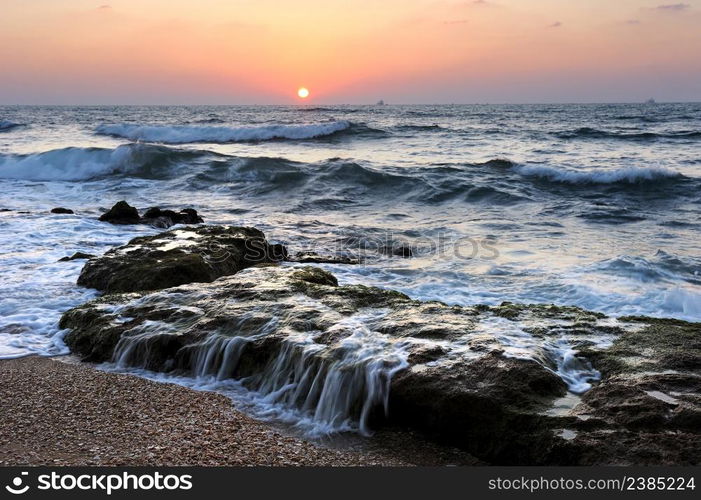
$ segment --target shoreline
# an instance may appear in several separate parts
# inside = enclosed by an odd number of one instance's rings
[[[84,466],[379,466],[444,465],[452,464],[473,465],[479,462],[466,454],[442,448],[403,431],[384,431],[372,439],[341,439],[331,446],[287,435],[271,425],[258,421],[235,409],[227,396],[212,392],[198,391],[170,383],[156,382],[132,375],[102,372],[87,364],[66,362],[58,357],[28,356],[0,361],[0,376],[4,382],[0,388],[0,465],[7,466]]]

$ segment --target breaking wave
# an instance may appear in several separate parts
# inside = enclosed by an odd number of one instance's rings
[[[69,147],[45,152],[25,155],[0,154],[0,178],[39,181],[80,181],[115,174],[134,174],[148,178],[160,178],[173,165],[179,162],[196,158],[205,154],[214,155],[210,152],[178,150],[161,146],[137,144],[127,144],[114,149]]]
[[[657,182],[665,180],[686,179],[684,175],[677,172],[662,168],[651,168],[631,167],[612,170],[588,171],[565,170],[548,166],[521,165],[514,167],[521,176],[532,177],[547,181],[559,183],[579,185],[608,184],[622,183],[627,184],[643,184]]]
[[[0,120],[0,132],[4,132],[12,130],[24,126],[24,124],[17,123],[10,121],[4,120]]]
[[[173,126],[157,125],[141,125],[125,124],[103,125],[97,127],[96,134],[124,138],[136,141],[157,142],[170,144],[252,142],[272,140],[299,140],[310,139],[332,135],[351,128],[351,123],[347,121],[331,121],[321,123],[296,125],[270,125],[247,127],[208,126],[193,126],[177,125]]]
[[[438,164],[415,168],[380,166],[338,157],[311,163],[301,162],[279,157],[246,157],[226,155],[205,150],[192,150],[154,144],[132,143],[113,148],[82,148],[72,147],[25,155],[0,154],[0,178],[33,181],[82,181],[117,176],[169,181],[179,188],[201,190],[227,190],[247,197],[278,196],[282,193],[292,193],[300,209],[310,208],[322,202],[327,209],[341,209],[349,203],[364,203],[374,200],[396,199],[426,205],[461,203],[504,206],[533,201],[536,195],[534,189],[546,190],[552,196],[552,186],[568,186],[567,191],[554,193],[558,196],[579,196],[573,188],[592,189],[608,185],[607,191],[633,188],[630,194],[637,196],[641,187],[645,192],[664,183],[674,183],[675,190],[660,191],[662,198],[687,195],[696,192],[696,184],[687,187],[688,182],[698,180],[667,169],[634,167],[611,170],[572,170],[541,165],[522,165],[503,159],[494,159],[479,163]],[[598,206],[595,212],[580,214],[589,218],[603,217],[606,222],[612,221],[612,214]],[[332,206],[327,206],[328,200],[334,200]]]

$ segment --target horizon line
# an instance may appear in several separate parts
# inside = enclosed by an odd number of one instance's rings
[[[199,107],[212,106],[216,107],[237,106],[246,106],[251,107],[262,106],[295,107],[336,106],[366,106],[371,107],[394,106],[468,106],[491,105],[577,105],[634,104],[701,104],[701,99],[696,100],[681,100],[677,101],[669,100],[655,100],[651,103],[646,101],[575,101],[531,102],[510,102],[506,101],[490,102],[463,102],[441,103],[385,103],[381,104],[373,103],[291,103],[287,104],[277,103],[148,103],[0,103],[1,107],[18,106],[44,106],[67,107],[85,107],[116,106],[135,107],[139,106],[166,107],[186,106]]]

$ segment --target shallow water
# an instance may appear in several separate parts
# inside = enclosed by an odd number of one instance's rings
[[[361,266],[325,265],[344,283],[366,283],[400,290],[413,297],[459,304],[497,304],[505,300],[575,305],[617,316],[634,313],[701,321],[701,104],[623,105],[225,107],[0,107],[0,207],[13,210],[0,213],[2,293],[0,297],[0,357],[66,352],[56,323],[63,311],[95,295],[74,285],[83,262],[55,262],[61,257],[80,251],[98,254],[137,235],[158,232],[148,227],[113,226],[95,221],[100,212],[122,198],[141,208],[157,205],[166,208],[195,207],[209,223],[246,224],[262,228],[270,239],[288,244],[292,252],[310,248],[322,253],[342,252],[366,257]],[[378,249],[395,245],[411,246],[414,258],[389,257]],[[57,206],[73,208],[77,215],[50,215],[47,210]]]

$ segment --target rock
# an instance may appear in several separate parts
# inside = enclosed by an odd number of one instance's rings
[[[412,369],[398,374],[393,381],[390,402],[390,414],[395,422],[424,431],[439,440],[468,450],[473,454],[490,462],[505,465],[529,464],[533,465],[547,463],[547,458],[554,441],[548,420],[540,414],[555,398],[565,395],[567,388],[563,380],[534,361],[503,357],[498,351],[492,351],[469,362],[465,361],[453,363],[448,369],[444,366],[430,366],[420,370]]]
[[[170,231],[156,235],[135,238],[126,245],[111,250],[102,256],[88,261],[79,275],[78,284],[108,292],[127,292],[160,289],[195,282],[210,282],[221,276],[229,275],[256,264],[272,263],[283,259],[284,247],[269,244],[260,230],[246,227],[202,226],[186,229]]]
[[[416,301],[399,292],[360,285],[339,286],[333,274],[316,267],[255,266],[209,283],[192,283],[159,291],[109,294],[64,313],[59,327],[70,329],[64,340],[73,352],[90,361],[106,361],[181,375],[239,379],[248,388],[312,422],[324,428],[338,428],[349,423],[363,433],[385,424],[407,427],[462,448],[481,459],[493,464],[599,464],[631,462],[635,438],[647,442],[649,457],[635,456],[642,463],[673,461],[691,462],[697,453],[699,387],[690,385],[691,376],[641,378],[632,386],[618,379],[633,347],[651,359],[646,370],[670,353],[664,345],[681,333],[667,323],[621,322],[574,307],[510,304],[468,307]],[[188,248],[207,238],[201,227],[169,233],[191,231],[198,235],[161,236],[148,240],[138,239],[114,251],[113,259],[132,254],[132,263],[154,259],[153,254],[137,254],[145,245],[151,253],[179,238],[194,242]],[[583,356],[602,371],[603,381],[588,392],[568,412],[552,414],[554,403],[575,389],[599,375]],[[670,325],[688,330],[679,341],[687,345],[689,367],[695,365],[699,345],[689,342],[696,325]],[[599,347],[590,339],[603,335],[623,339],[609,348]],[[159,270],[151,265],[134,270],[139,277]],[[663,336],[641,333],[646,328],[662,328]],[[658,390],[677,400],[674,404],[659,400]],[[572,429],[577,437],[565,440],[561,429]],[[249,227],[249,237],[263,236]],[[575,345],[581,355],[569,357]],[[680,387],[689,395],[676,395]],[[665,437],[662,429],[676,432]],[[137,290],[133,285],[116,289]]]
[[[162,210],[157,207],[152,207],[147,210],[141,219],[141,223],[149,224],[155,227],[166,228],[170,227],[176,224],[198,224],[204,222],[202,218],[198,215],[196,210],[189,208],[184,209],[179,212],[175,212],[172,210]]]
[[[22,334],[31,333],[31,329],[24,325],[17,323],[11,323],[1,326],[0,327],[0,333],[4,334],[13,335],[18,335]]]
[[[70,209],[62,207],[56,207],[51,210],[51,213],[56,214],[74,214],[74,211]]]
[[[204,222],[195,209],[189,208],[183,209],[178,212],[171,210],[163,210],[158,207],[152,207],[146,210],[142,218],[139,214],[137,209],[131,206],[125,201],[121,201],[116,204],[107,212],[100,216],[99,220],[116,224],[147,224],[156,227],[166,229],[177,224],[199,224]]]
[[[278,262],[288,260],[288,251],[285,245],[281,244],[270,244],[268,247],[270,254],[271,260]]]
[[[413,257],[413,252],[410,246],[405,245],[391,246],[388,245],[379,247],[379,253],[390,256],[396,256],[406,258]]]
[[[584,353],[601,372],[603,381],[582,396],[582,403],[573,409],[573,414],[579,416],[568,426],[576,432],[576,437],[561,446],[559,452],[576,457],[579,464],[593,464],[640,465],[647,464],[670,465],[698,465],[701,461],[701,373],[701,324],[676,320],[639,317],[620,318],[636,326],[621,333],[610,348],[602,350],[582,349]]]
[[[71,256],[67,256],[60,259],[59,258],[59,262],[62,262],[83,259],[90,259],[95,258],[95,255],[82,252],[76,252]]]
[[[108,211],[100,216],[98,220],[105,222],[109,222],[113,224],[136,224],[140,222],[140,217],[137,209],[129,205],[126,201],[122,200],[117,203]]]
[[[342,255],[321,255],[315,252],[297,252],[294,256],[287,259],[291,262],[304,263],[317,263],[340,264],[354,265],[359,263],[358,259]]]

